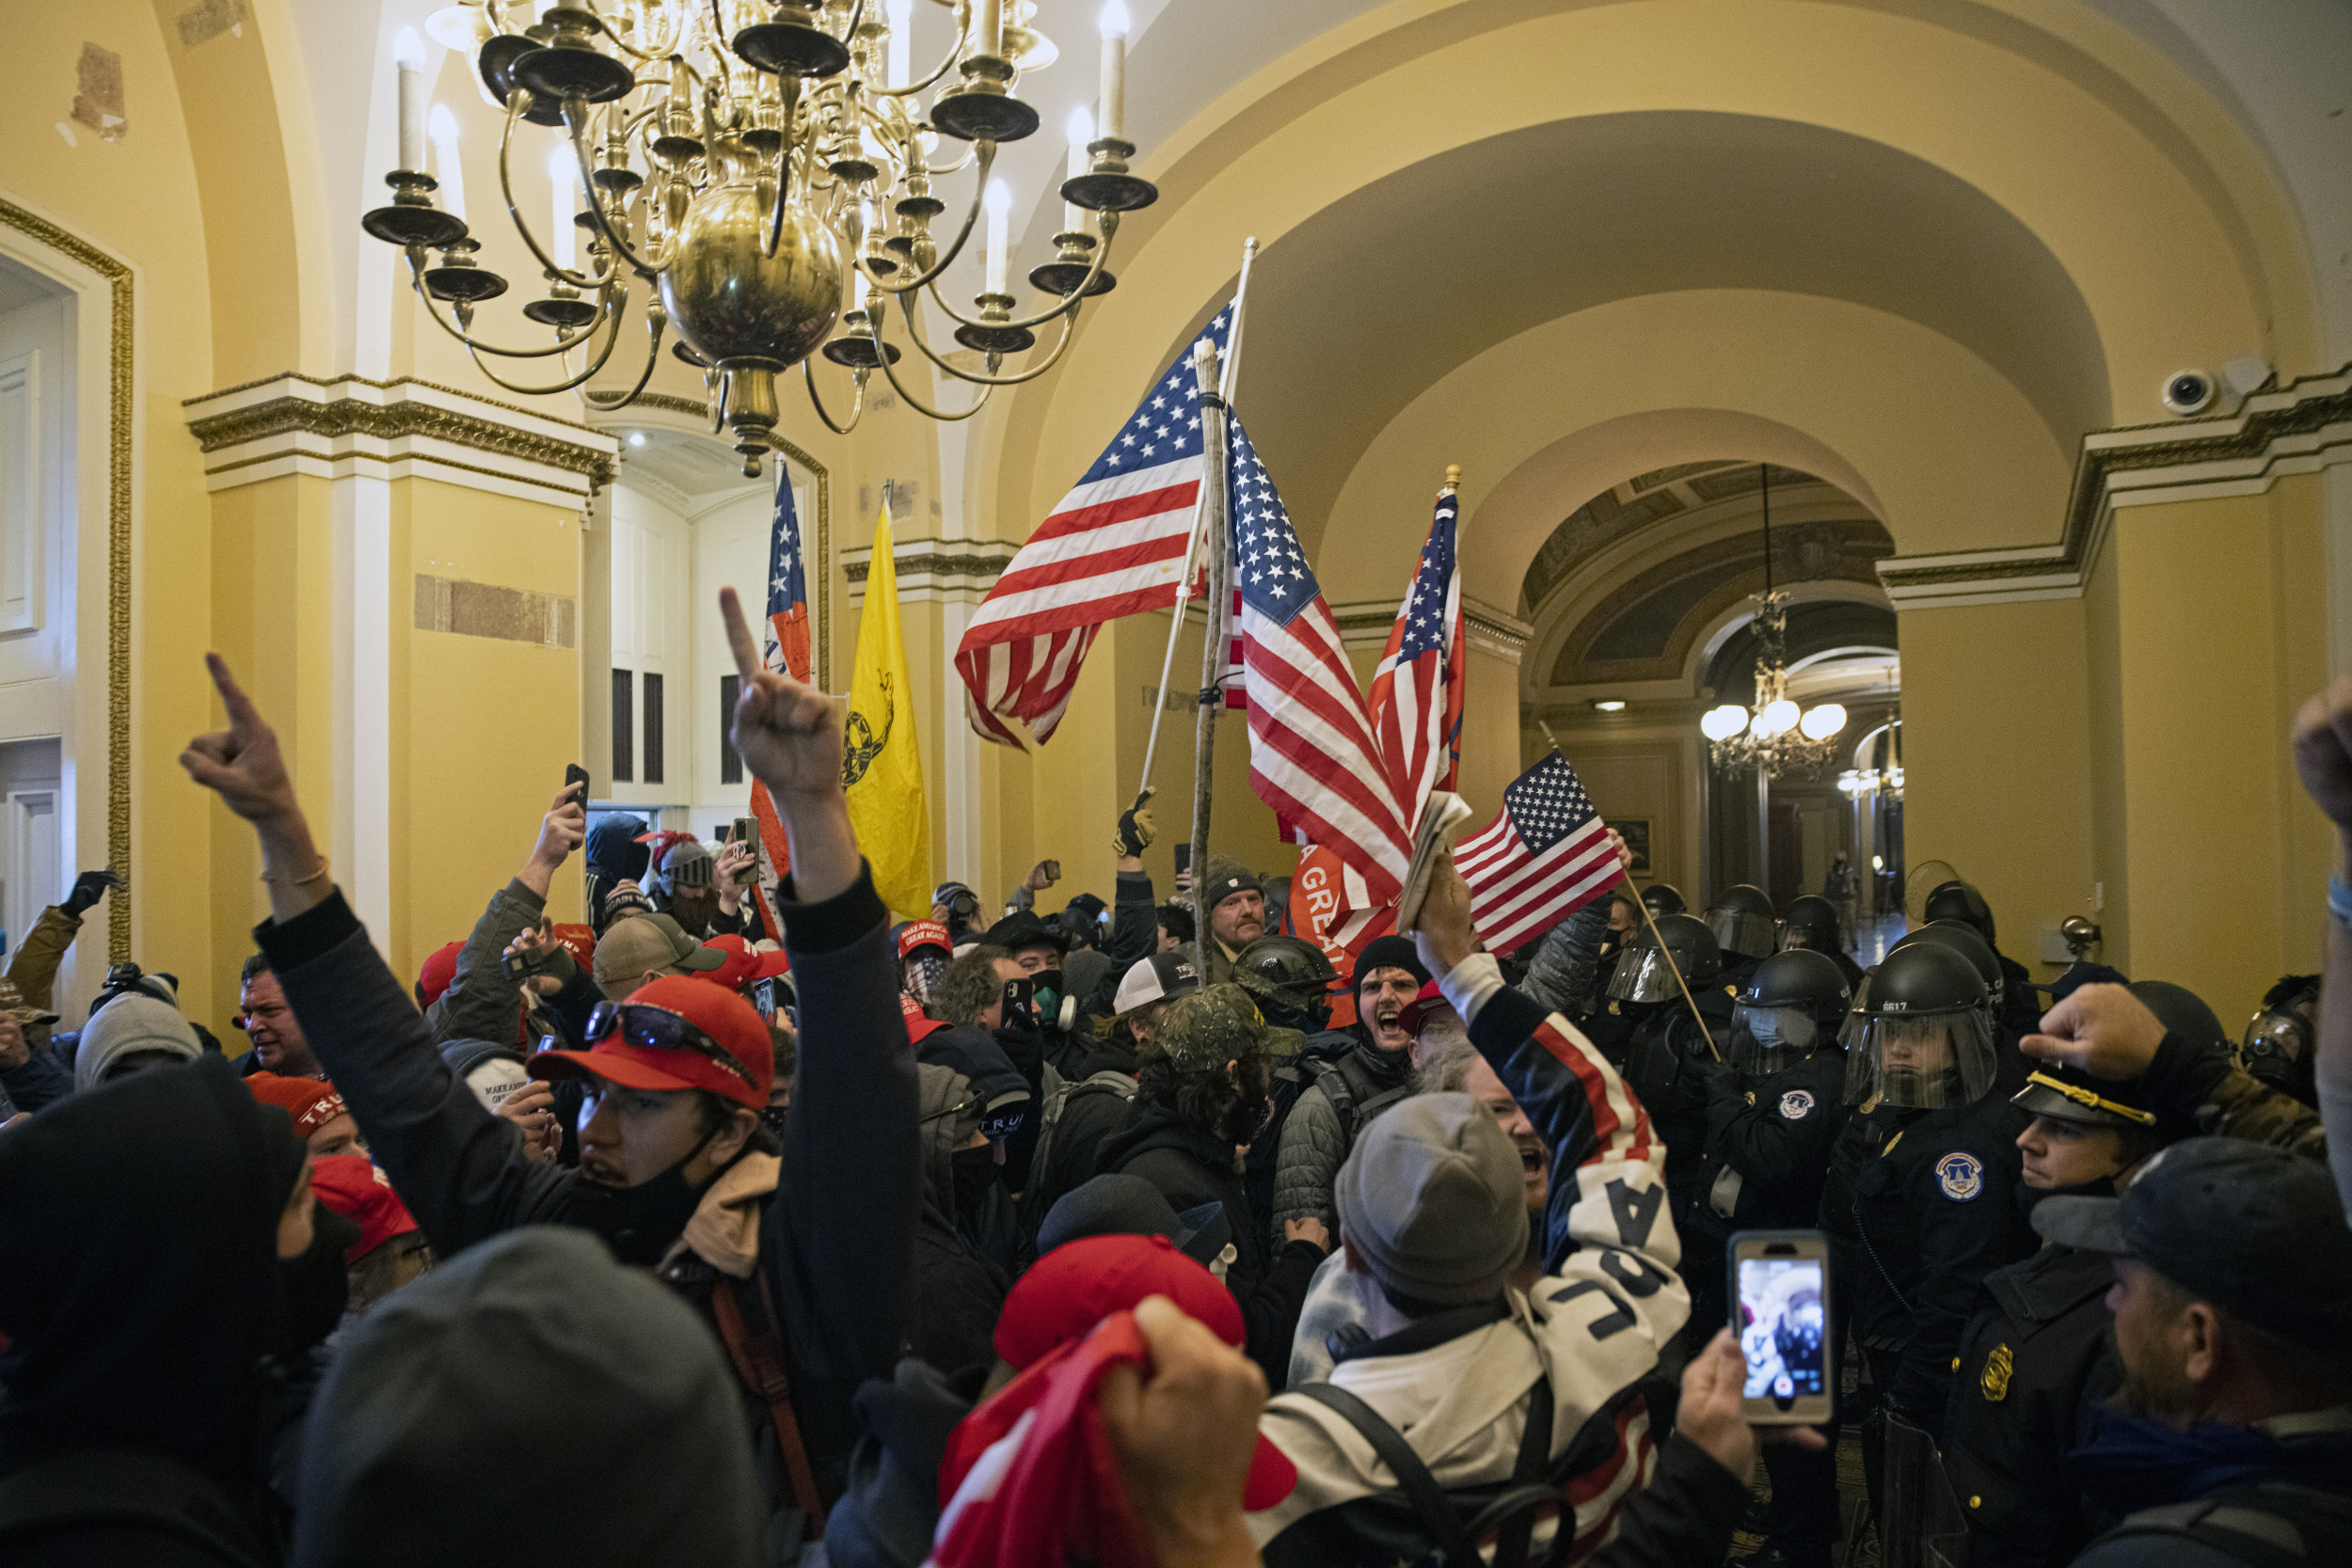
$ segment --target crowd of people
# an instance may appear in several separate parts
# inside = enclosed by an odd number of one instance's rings
[[[1669,885],[1623,883],[1514,954],[1485,951],[1462,879],[1441,856],[1414,932],[1365,942],[1345,972],[1290,927],[1283,883],[1216,857],[1163,901],[1142,863],[1156,826],[1143,800],[1116,819],[1117,886],[1040,913],[1059,867],[1044,862],[991,921],[972,888],[943,883],[926,917],[896,923],[874,890],[842,800],[840,720],[824,695],[764,669],[732,593],[721,605],[741,680],[732,740],[776,806],[790,856],[770,933],[747,842],[710,847],[556,792],[515,875],[412,979],[390,972],[319,855],[267,721],[214,658],[228,729],[192,740],[181,764],[257,835],[270,907],[238,990],[241,1059],[181,1007],[173,975],[117,965],[84,1020],[51,1010],[57,964],[116,879],[87,872],[17,947],[0,1006],[0,1560],[19,1564],[1711,1564],[1826,1565],[1873,1535],[1891,1562],[2258,1564],[2352,1561],[2352,865],[2331,886],[2325,974],[2281,977],[2240,1033],[2183,987],[2079,962],[2045,989],[2003,950],[1987,900],[1957,881],[1867,971],[1850,955],[1853,876],[1781,911],[1756,887],[1724,888],[1695,913]],[[1827,1288],[1767,1325],[1725,1281],[1732,1238],[1758,1230],[1824,1234]],[[2306,787],[2352,846],[2352,679],[2308,705],[2294,738]],[[1827,1342],[1831,1417],[1793,1425],[1747,1392],[1783,1322]],[[584,855],[588,920],[551,918],[554,876]],[[1841,1508],[1839,1446],[1859,1445],[1866,1506]]]

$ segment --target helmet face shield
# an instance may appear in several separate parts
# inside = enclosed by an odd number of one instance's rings
[[[1847,1100],[1857,1103],[1876,1097],[1883,1104],[1931,1110],[1971,1103],[1985,1093],[1995,1074],[1993,1028],[1981,1010],[1973,1006],[1956,1010],[1926,1012],[1855,1013],[1862,1023],[1849,1059]]]
[[[1779,950],[1773,919],[1767,914],[1718,908],[1708,912],[1706,920],[1723,951],[1748,957],[1768,956]]]
[[[2289,1063],[2300,1062],[2310,1041],[2310,1025],[2299,1015],[2276,1011],[2264,1011],[2253,1016],[2241,1041],[2241,1055],[2248,1060],[2266,1056]]]
[[[1742,1003],[1735,1006],[1730,1061],[1735,1068],[1753,1076],[1767,1076],[1788,1068],[1810,1054],[1828,1034],[1803,1006],[1787,1005],[1775,1006]]]
[[[1608,989],[1608,995],[1615,1000],[1649,1003],[1666,1001],[1678,995],[1679,988],[1667,950],[1646,942],[1643,946],[1629,949],[1621,955],[1613,973]]]

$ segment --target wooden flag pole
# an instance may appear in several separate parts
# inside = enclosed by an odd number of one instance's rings
[[[1192,832],[1191,897],[1196,924],[1197,982],[1203,990],[1208,985],[1211,935],[1206,894],[1216,726],[1222,702],[1220,684],[1229,641],[1232,600],[1226,408],[1219,390],[1218,356],[1213,343],[1203,341],[1195,346],[1194,364],[1199,382],[1203,466],[1200,479],[1207,540],[1208,599],[1196,728],[1195,811]]]
[[[1711,1032],[1674,958],[1671,951],[1663,942],[1648,905],[1636,891],[1635,905],[1639,908],[1658,951],[1667,963],[1677,981],[1677,987],[1713,1057],[1719,1062],[1723,1059],[1712,1039]],[[1552,750],[1562,751],[1548,723],[1539,720],[1539,726]],[[1629,873],[1621,867],[1619,879],[1631,889],[1632,880]]]

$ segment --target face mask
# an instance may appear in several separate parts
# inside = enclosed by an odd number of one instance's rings
[[[287,1307],[288,1354],[300,1354],[322,1342],[338,1325],[347,1306],[348,1279],[343,1255],[361,1239],[358,1226],[320,1203],[314,1210],[312,1241],[309,1248],[297,1257],[279,1259],[279,1277]]]
[[[934,952],[924,951],[916,954],[908,960],[905,982],[907,993],[928,1006],[935,999],[939,986],[947,966],[947,960]]]
[[[582,1182],[575,1190],[594,1196],[586,1216],[587,1224],[609,1243],[617,1260],[626,1266],[650,1267],[659,1263],[692,1215],[700,1198],[700,1191],[685,1180],[682,1166],[694,1156],[690,1154],[656,1177],[634,1187],[612,1188]]]
[[[1037,1017],[1049,1022],[1057,1019],[1064,991],[1064,978],[1061,971],[1055,969],[1039,972],[1034,977],[1034,1005]]]
[[[991,1188],[999,1181],[1000,1170],[993,1146],[956,1150],[950,1157],[955,1203],[958,1215],[976,1216],[985,1204]]]

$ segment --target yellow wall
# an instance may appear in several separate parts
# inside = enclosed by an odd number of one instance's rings
[[[2078,599],[2055,600],[1904,610],[1899,618],[1903,677],[1904,848],[1908,864],[1944,859],[1980,889],[1994,911],[2003,953],[2030,966],[2037,962],[2037,932],[2072,915],[2091,913],[2090,706],[2080,674],[2085,659],[2084,610]],[[2058,972],[2045,964],[2035,973],[2046,979]]]

